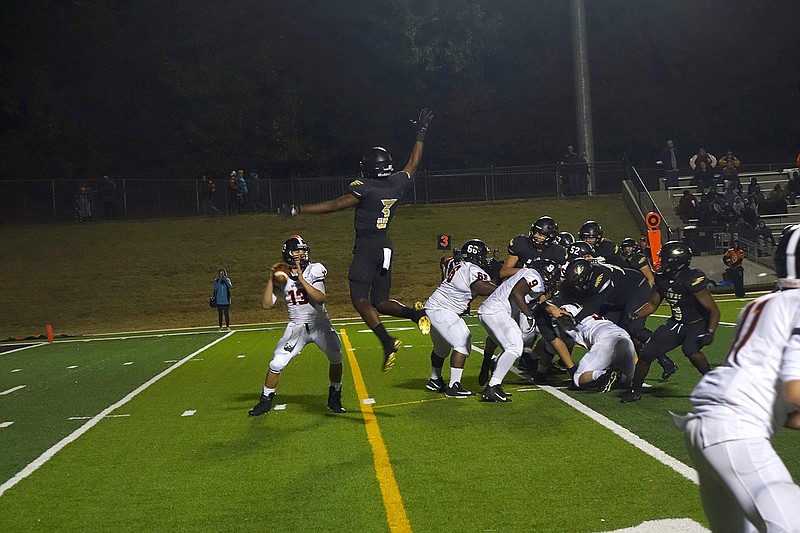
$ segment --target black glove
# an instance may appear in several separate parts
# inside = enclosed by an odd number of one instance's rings
[[[295,216],[299,214],[301,210],[299,205],[290,204],[290,205],[283,204],[278,211],[282,218],[289,218]]]
[[[420,113],[419,118],[414,122],[418,125],[418,130],[416,140],[422,142],[424,142],[426,132],[431,121],[434,116],[432,110],[428,108],[424,108]]]
[[[639,319],[638,315],[635,313],[629,313],[626,317],[626,321],[627,323],[631,323]]]
[[[571,314],[563,313],[558,317],[556,318],[556,322],[560,328],[564,331],[570,331],[576,329],[576,323],[574,318]]]
[[[708,329],[708,331],[697,336],[697,340],[701,348],[705,346],[709,345],[713,342],[714,338],[714,331]]]

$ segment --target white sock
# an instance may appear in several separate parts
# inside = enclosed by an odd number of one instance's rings
[[[505,351],[498,356],[496,368],[488,384],[489,386],[493,386],[501,384],[505,376],[508,372],[517,358],[517,356],[510,352]]]
[[[593,381],[596,380],[605,373],[605,370],[595,370],[593,371],[592,372],[592,379]]]
[[[340,382],[330,382],[330,385],[333,386],[335,391],[341,391],[342,387],[342,383]]]
[[[463,372],[463,368],[458,368],[450,367],[450,377],[449,386],[452,387],[456,382],[460,382],[462,378]]]
[[[432,367],[431,374],[431,379],[437,380],[442,378],[442,368],[440,368]]]
[[[270,394],[274,393],[276,389],[272,388],[267,388],[265,385],[263,388],[263,395],[265,396],[269,396]]]

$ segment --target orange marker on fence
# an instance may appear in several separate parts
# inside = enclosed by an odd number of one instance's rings
[[[659,229],[662,221],[661,216],[656,212],[649,212],[645,217],[645,222],[648,229],[647,232],[648,233],[647,237],[651,255],[650,259],[654,267],[653,270],[658,271],[660,267],[659,253],[661,248],[661,230]]]
[[[51,324],[47,324],[46,327],[47,339],[49,343],[53,343],[53,329]]]

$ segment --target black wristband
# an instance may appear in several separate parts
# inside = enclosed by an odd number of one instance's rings
[[[417,132],[416,141],[423,142],[424,142],[425,137],[426,133],[425,131],[419,131]]]

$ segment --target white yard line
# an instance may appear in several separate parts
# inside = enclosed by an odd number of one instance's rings
[[[12,477],[0,486],[0,497],[8,490],[42,466],[58,452],[66,446],[80,437],[104,418],[161,379],[193,358],[198,354],[232,335],[234,331],[229,333],[215,340],[196,351],[188,355],[149,380],[115,403],[106,408],[70,434],[54,445]]]
[[[26,385],[20,385],[4,391],[0,392],[0,396],[6,395],[26,387]]]
[[[37,343],[24,346],[20,348],[10,350],[1,352],[0,353],[2,356],[32,348],[40,346],[47,344],[46,342],[40,342],[42,343]],[[12,344],[8,344],[6,345],[2,345],[5,346],[9,346]]]

